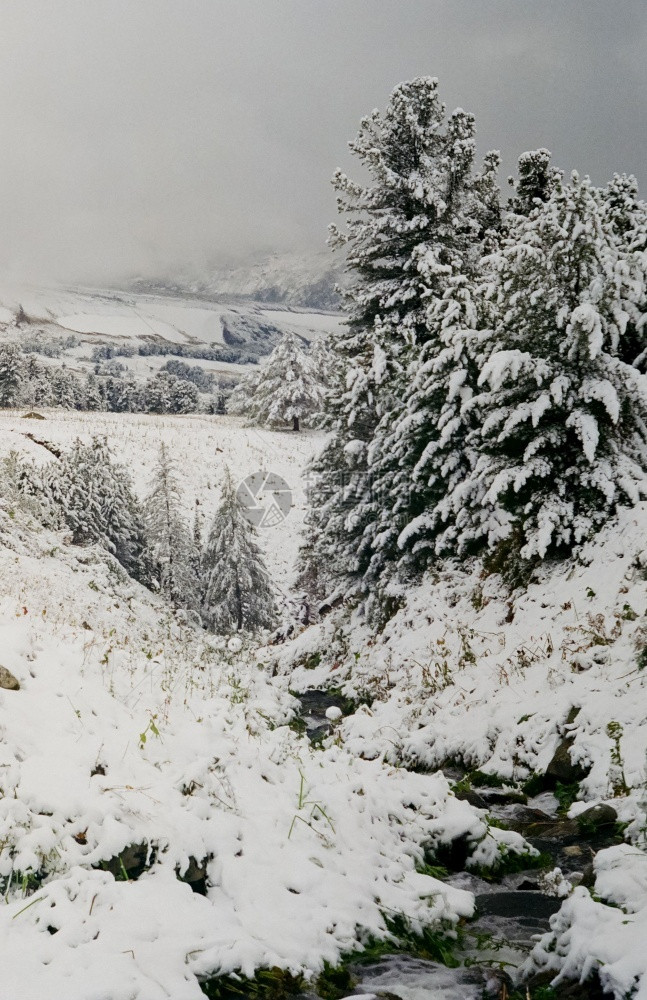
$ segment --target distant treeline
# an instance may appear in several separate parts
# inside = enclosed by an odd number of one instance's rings
[[[234,383],[229,379],[216,380],[212,374],[178,360],[169,360],[164,368],[143,382],[138,382],[119,362],[97,363],[93,372],[87,374],[74,372],[63,363],[56,367],[39,362],[31,353],[25,354],[17,344],[0,345],[0,407],[61,407],[69,409],[118,412],[183,413],[203,412],[224,413],[226,398]]]

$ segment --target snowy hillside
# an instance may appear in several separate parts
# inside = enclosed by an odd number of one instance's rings
[[[291,489],[292,506],[288,518],[262,534],[260,541],[267,555],[270,570],[278,586],[286,591],[292,580],[306,502],[303,471],[321,436],[310,431],[297,436],[255,428],[243,428],[244,421],[233,417],[212,417],[193,415],[178,418],[136,414],[86,413],[44,410],[46,420],[37,422],[24,419],[21,412],[0,411],[0,457],[13,451],[40,464],[52,460],[52,455],[41,441],[58,449],[68,448],[77,437],[87,442],[95,435],[105,436],[116,458],[131,470],[138,496],[144,495],[161,443],[165,444],[179,472],[184,495],[184,509],[191,518],[197,503],[202,522],[206,526],[213,516],[226,465],[237,482],[263,469],[280,475]]]
[[[344,283],[343,263],[332,256],[328,249],[318,253],[300,254],[276,254],[262,260],[239,266],[217,270],[204,279],[184,279],[161,283],[157,286],[144,281],[137,283],[139,287],[161,287],[176,293],[189,293],[200,296],[216,296],[233,297],[316,310],[335,310],[339,308],[339,296],[335,287]]]
[[[526,592],[508,590],[498,575],[485,575],[480,564],[452,565],[406,595],[401,608],[379,635],[348,608],[333,612],[278,653],[277,662],[295,692],[331,687],[359,707],[340,724],[338,739],[356,756],[431,772],[446,767],[469,785],[469,774],[478,776],[477,800],[482,784],[515,789],[511,801],[525,802],[524,788],[557,789],[573,822],[563,828],[569,836],[583,836],[578,817],[591,821],[591,808],[611,810],[607,817],[620,824],[613,845],[595,854],[590,885],[595,887],[593,898],[585,887],[572,889],[552,927],[531,953],[527,969],[577,979],[597,970],[602,983],[616,999],[647,996],[647,968],[643,945],[647,914],[647,672],[645,668],[647,644],[647,504],[641,504],[603,531],[574,562],[547,564]],[[556,820],[518,805],[518,820],[538,836]],[[577,886],[587,853],[573,846],[576,877]]]
[[[43,1000],[47,997],[199,1000],[208,981],[279,967],[305,982],[367,942],[391,938],[395,916],[415,934],[430,928],[447,933],[474,910],[472,893],[440,881],[422,862],[442,845],[465,840],[479,865],[490,865],[508,852],[528,851],[520,835],[489,827],[485,815],[454,796],[442,774],[431,778],[354,755],[339,741],[314,749],[305,735],[287,725],[298,707],[285,676],[272,677],[270,651],[204,634],[132,580],[110,556],[93,547],[71,546],[66,535],[37,530],[26,514],[3,511],[0,590],[1,677],[0,879],[6,903],[1,913],[0,997]],[[244,431],[233,421],[102,416],[92,418],[92,431],[107,433],[116,452],[131,463],[141,484],[155,443],[163,439],[181,464],[189,501],[197,494],[206,504],[227,460],[240,475],[264,459],[295,483],[314,440]],[[90,431],[90,423],[75,414],[48,413],[33,437],[57,445]],[[37,426],[13,413],[2,415],[2,448],[51,459],[45,448],[22,433]],[[286,521],[291,528],[267,530],[268,561],[278,577],[285,578],[286,554],[299,523],[301,499]]]
[[[154,372],[162,365],[169,349],[189,358],[208,354],[200,361],[206,371],[237,372],[232,363],[254,361],[270,353],[285,330],[294,331],[306,341],[338,328],[340,319],[335,315],[266,306],[261,303],[230,303],[221,297],[216,301],[160,294],[141,294],[118,291],[32,288],[24,288],[0,290],[0,338],[20,343],[35,341],[58,344],[76,334],[77,346],[63,346],[60,356],[70,365],[80,371],[88,367],[94,349],[102,345],[113,347],[122,363],[138,377]],[[137,353],[141,347],[148,352],[142,356]],[[122,356],[123,347],[131,353]]]
[[[394,913],[413,936],[431,930],[438,953],[484,970],[481,980],[439,970],[435,964],[380,966],[353,975],[394,988],[406,983],[417,1000],[436,984],[442,998],[481,998],[490,964],[505,954],[509,975],[525,963],[530,975],[577,976],[602,955],[601,979],[619,1000],[628,974],[647,984],[640,942],[647,905],[643,876],[647,731],[644,676],[647,507],[641,506],[610,527],[573,563],[548,565],[526,593],[508,592],[497,575],[485,576],[479,563],[453,566],[410,591],[394,618],[377,635],[351,607],[340,606],[287,641],[265,646],[208,635],[129,578],[112,558],[97,548],[69,545],[69,535],[38,529],[25,512],[2,511],[1,667],[0,720],[2,738],[0,879],[5,897],[0,973],[7,995],[39,1000],[63,990],[68,998],[198,998],[232,974],[251,978],[274,966],[294,976],[295,992],[350,952],[394,933]],[[48,411],[40,422],[8,410],[0,415],[1,448],[43,464],[77,437],[105,434],[117,459],[129,465],[141,496],[162,441],[179,467],[187,512],[196,504],[209,521],[227,464],[237,481],[259,468],[277,472],[291,485],[294,504],[285,521],[258,533],[271,575],[283,596],[294,592],[294,559],[306,505],[304,468],[322,436],[247,429],[237,419]],[[527,884],[535,888],[517,894],[521,911],[546,899],[554,921],[534,947],[512,920],[491,924],[485,912]],[[591,806],[610,810],[617,826],[596,843],[593,898],[581,883],[587,857],[572,843],[587,834]],[[531,869],[559,862],[565,874],[549,875],[565,902],[543,895]],[[493,863],[521,873],[498,886],[483,878]],[[342,707],[317,718],[301,717],[315,703]],[[556,791],[572,819],[555,817]],[[500,996],[499,973],[489,985]],[[104,993],[91,990],[99,975]]]

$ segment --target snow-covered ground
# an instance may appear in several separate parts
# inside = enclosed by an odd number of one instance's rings
[[[418,871],[426,848],[467,835],[478,862],[493,863],[504,849],[524,850],[522,837],[487,827],[483,814],[455,797],[442,774],[430,777],[361,758],[337,743],[318,750],[286,724],[295,711],[286,676],[272,677],[269,652],[244,644],[242,650],[192,627],[132,580],[103,551],[67,545],[65,535],[47,532],[4,511],[0,555],[0,661],[21,684],[18,690],[0,689],[0,881],[6,904],[0,911],[0,997],[83,1000],[199,1000],[199,978],[276,966],[311,975],[368,939],[388,936],[386,917],[401,914],[414,931],[429,925],[451,926],[474,911],[472,895]],[[52,412],[38,423],[7,412],[0,414],[1,447],[48,460],[50,454],[23,432],[59,446],[92,433],[106,433],[117,456],[129,464],[141,489],[161,439],[181,465],[189,503],[197,496],[209,512],[226,462],[239,477],[265,463],[294,483],[298,503],[284,524],[264,534],[271,572],[285,584],[302,513],[298,476],[316,437],[258,433],[226,418],[157,418]]]
[[[278,668],[288,673],[292,690],[333,686],[349,697],[367,702],[341,723],[338,735],[346,749],[363,758],[432,769],[454,762],[518,782],[545,771],[560,744],[568,737],[571,760],[586,772],[569,815],[575,817],[591,804],[610,803],[626,828],[627,844],[601,851],[595,856],[595,893],[576,887],[552,921],[553,930],[535,947],[528,968],[548,970],[568,978],[585,978],[594,970],[614,998],[647,997],[647,961],[644,947],[647,919],[647,503],[624,512],[584,549],[579,560],[545,566],[540,580],[523,593],[508,594],[499,577],[483,575],[480,567],[453,566],[405,596],[402,608],[378,635],[353,613],[338,610],[276,653]]]
[[[8,903],[0,913],[0,998],[196,998],[201,995],[197,978],[277,966],[313,973],[370,937],[387,934],[384,913],[402,913],[414,928],[471,915],[473,896],[417,872],[426,846],[468,835],[474,862],[492,862],[501,848],[524,849],[519,835],[486,827],[483,813],[458,800],[437,768],[454,761],[519,782],[544,770],[565,735],[571,738],[571,756],[586,771],[572,817],[592,803],[611,802],[625,828],[626,844],[599,851],[595,859],[595,892],[575,887],[530,957],[529,967],[572,978],[596,969],[615,1000],[647,996],[647,967],[643,945],[647,916],[646,789],[647,713],[646,706],[647,504],[621,514],[574,563],[553,564],[524,594],[508,595],[497,577],[485,577],[478,566],[454,566],[404,596],[403,607],[378,635],[351,610],[338,609],[285,644],[237,649],[188,625],[98,550],[72,547],[60,536],[5,518],[0,563],[0,663],[20,681],[20,690],[0,690],[0,883]],[[53,458],[41,441],[58,447],[102,433],[143,492],[162,440],[180,467],[188,516],[198,504],[207,522],[215,508],[225,464],[237,480],[262,469],[280,474],[293,489],[294,506],[286,520],[259,533],[271,575],[284,595],[290,593],[306,503],[304,468],[321,435],[258,431],[231,417],[126,415],[46,411],[42,422],[0,411],[0,455],[14,451],[40,462]],[[297,704],[289,692],[331,686],[361,703],[317,750],[287,725]],[[209,885],[205,897],[186,884],[197,869]],[[138,872],[133,872],[127,849],[139,845]]]

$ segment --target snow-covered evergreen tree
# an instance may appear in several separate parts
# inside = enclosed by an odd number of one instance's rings
[[[634,365],[643,372],[647,372],[647,203],[639,198],[637,181],[634,177],[616,174],[608,185],[599,192],[602,216],[617,254],[616,268],[619,304],[624,314],[620,354],[623,360]]]
[[[482,323],[477,293],[466,275],[456,275],[450,280],[443,296],[431,300],[428,310],[429,327],[437,331],[437,337],[423,346],[418,363],[413,367],[399,407],[382,420],[371,447],[374,481],[375,514],[363,540],[370,558],[365,576],[366,589],[372,589],[395,576],[419,575],[436,557],[452,549],[453,513],[447,499],[469,474],[475,462],[475,452],[471,440],[475,426],[474,415],[470,405],[479,374],[476,360]]]
[[[182,494],[177,468],[163,442],[153,472],[148,493],[144,501],[143,510],[147,546],[152,577],[160,591],[172,602],[180,607],[195,608],[198,603],[198,581],[196,576],[193,546],[182,511]]]
[[[551,165],[551,152],[543,147],[536,150],[525,152],[518,159],[518,176],[516,180],[509,178],[510,183],[514,186],[514,196],[510,199],[509,208],[515,214],[527,216],[531,213],[538,203],[542,203],[547,200],[561,179],[562,172]]]
[[[308,423],[313,414],[321,409],[322,387],[309,358],[293,333],[287,331],[264,363],[241,382],[230,399],[228,407],[228,412],[245,414],[252,423],[270,427],[290,426],[296,431]]]
[[[132,576],[142,579],[143,527],[139,506],[133,492],[129,475],[125,467],[114,462],[106,440],[95,436],[87,446],[77,439],[69,452],[63,455],[58,466],[54,467],[48,489],[72,533],[73,543],[78,544],[98,543],[114,555]]]
[[[24,374],[25,364],[24,358],[15,344],[6,344],[0,347],[0,407],[11,407],[18,404]]]
[[[323,566],[332,583],[362,578],[372,559],[374,538],[383,503],[392,504],[395,498],[375,495],[375,479],[385,482],[395,470],[396,456],[390,456],[385,442],[420,359],[420,351],[428,344],[426,362],[444,348],[437,322],[430,323],[429,303],[442,298],[459,276],[477,273],[484,248],[497,246],[500,215],[497,181],[498,153],[488,154],[481,172],[474,174],[474,118],[460,109],[447,116],[434,78],[421,78],[397,86],[384,113],[376,111],[362,121],[360,131],[351,148],[371,177],[369,183],[361,186],[339,172],[334,177],[340,211],[347,216],[346,232],[332,228],[332,245],[344,245],[354,280],[345,295],[349,323],[334,339],[334,348],[346,375],[337,398],[330,394],[326,418],[332,433],[311,470],[309,529],[311,554],[304,553],[304,560]]]
[[[642,375],[620,358],[625,317],[618,305],[618,279],[615,250],[604,225],[597,195],[590,183],[574,174],[570,184],[558,184],[548,200],[515,226],[499,258],[497,289],[499,320],[480,348],[480,393],[471,401],[480,429],[471,438],[479,454],[473,472],[454,488],[447,501],[454,512],[458,552],[484,541],[491,549],[503,540],[517,548],[522,559],[530,560],[569,550],[587,538],[609,518],[620,504],[633,504],[647,492],[647,402]]]
[[[202,616],[207,626],[215,632],[226,634],[242,630],[252,632],[272,626],[276,620],[276,606],[274,593],[261,552],[255,539],[255,528],[246,515],[238,499],[230,473],[227,468],[223,485],[221,501],[207,537],[201,560],[202,584]]]

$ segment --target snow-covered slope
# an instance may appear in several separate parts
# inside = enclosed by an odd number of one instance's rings
[[[388,938],[387,918],[400,914],[414,931],[429,925],[449,927],[473,912],[473,896],[419,870],[426,849],[466,836],[481,864],[500,858],[502,849],[523,850],[520,836],[488,828],[484,815],[453,795],[444,777],[416,774],[350,753],[340,744],[317,750],[285,724],[295,712],[286,677],[272,677],[268,652],[204,634],[127,577],[117,563],[100,550],[70,546],[66,537],[39,530],[23,513],[4,511],[0,523],[0,659],[20,688],[0,688],[0,882],[6,903],[0,910],[0,996],[8,998],[87,1000],[200,1000],[199,979],[278,966],[310,975],[370,938]],[[2,448],[49,454],[19,430],[23,425],[39,439],[62,444],[76,434],[106,431],[119,457],[127,459],[141,484],[159,438],[181,462],[188,494],[206,496],[228,459],[239,474],[263,455],[281,472],[295,475],[313,440],[277,434],[260,437],[228,420],[104,417],[84,425],[80,416],[64,412],[36,424],[2,414]],[[277,536],[267,549],[275,571],[289,535]]]
[[[168,360],[164,351],[171,349],[190,357],[213,354],[199,361],[206,370],[236,373],[232,363],[253,361],[270,353],[286,330],[291,330],[307,341],[338,327],[341,319],[338,315],[268,306],[264,303],[228,301],[220,295],[217,301],[164,294],[147,294],[112,290],[38,288],[0,289],[0,341],[38,340],[59,343],[76,334],[77,345],[63,348],[60,359],[79,370],[90,367],[93,349],[102,345],[138,352],[141,347],[150,352],[144,358],[119,355],[119,360],[136,375],[148,374]]]
[[[499,576],[486,576],[479,565],[454,565],[403,596],[401,609],[378,635],[353,611],[341,608],[276,653],[277,667],[288,675],[293,691],[330,687],[361,704],[341,723],[337,737],[347,750],[363,758],[429,770],[456,763],[517,784],[544,773],[559,749],[572,762],[562,778],[567,796],[578,792],[568,815],[576,819],[588,806],[603,803],[614,808],[628,842],[601,851],[595,856],[592,889],[574,888],[552,921],[552,929],[535,948],[527,968],[579,979],[596,972],[615,1000],[647,996],[647,963],[644,950],[647,902],[647,503],[623,513],[584,549],[578,560],[545,565],[540,579],[523,592],[508,593]]]
[[[528,968],[566,977],[585,975],[594,967],[615,999],[646,995],[647,975],[643,943],[647,906],[646,866],[647,504],[620,517],[583,551],[578,562],[550,564],[526,592],[507,593],[498,576],[485,576],[478,563],[452,567],[402,596],[402,607],[379,634],[350,609],[339,608],[282,645],[235,647],[191,627],[127,577],[109,557],[93,549],[79,549],[4,512],[0,572],[0,663],[19,680],[20,690],[0,690],[0,881],[9,903],[1,913],[0,982],[34,1000],[63,991],[70,997],[200,997],[197,978],[275,965],[314,972],[370,935],[386,935],[383,912],[403,913],[413,928],[471,913],[472,897],[416,871],[428,846],[465,835],[479,864],[524,846],[517,834],[486,827],[483,814],[455,798],[438,767],[460,764],[518,783],[543,772],[564,742],[581,776],[572,818],[596,802],[614,806],[627,842],[598,852],[593,865],[594,895],[582,886],[572,889],[528,960]],[[294,490],[294,507],[285,521],[259,534],[277,588],[289,596],[306,501],[303,469],[321,436],[257,431],[227,417],[178,417],[50,412],[38,423],[6,411],[0,415],[2,455],[13,449],[40,462],[52,460],[44,443],[57,447],[105,433],[117,458],[129,465],[141,494],[161,440],[181,467],[187,512],[198,504],[207,521],[214,509],[225,463],[238,480],[259,469],[279,472]],[[297,706],[290,693],[328,687],[355,706],[317,751],[287,725]]]

